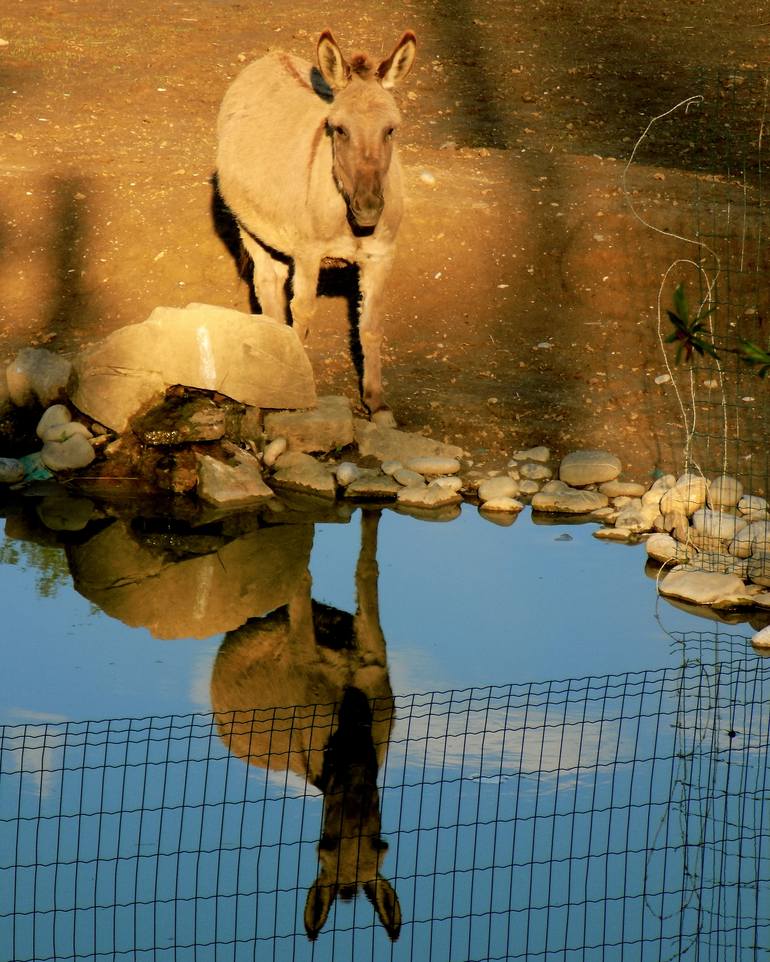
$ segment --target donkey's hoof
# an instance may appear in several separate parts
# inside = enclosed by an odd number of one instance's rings
[[[379,426],[383,427],[396,428],[396,422],[391,410],[387,406],[379,409],[371,414],[371,421]]]

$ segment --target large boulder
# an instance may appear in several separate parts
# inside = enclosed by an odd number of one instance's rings
[[[79,410],[119,433],[127,428],[132,418],[162,398],[167,388],[178,384],[217,392],[256,408],[311,408],[317,400],[311,364],[293,329],[264,317],[207,305],[193,304],[183,309],[158,307],[145,322],[121,328],[77,356],[73,365],[74,384],[70,397]]]

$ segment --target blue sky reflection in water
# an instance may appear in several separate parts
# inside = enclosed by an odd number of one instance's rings
[[[537,525],[526,511],[510,528],[484,521],[473,507],[466,507],[452,523],[429,523],[384,510],[379,526],[380,610],[395,693],[402,693],[607,674],[679,664],[677,648],[656,619],[656,609],[667,631],[711,631],[719,627],[656,600],[654,582],[644,575],[644,548],[597,541],[592,537],[593,525]],[[140,716],[210,710],[208,689],[212,663],[223,636],[159,642],[145,628],[131,628],[105,615],[73,589],[69,576],[64,574],[45,597],[39,590],[42,576],[20,542],[4,542],[17,548],[19,562],[0,566],[0,602],[5,613],[4,680],[0,692],[0,718],[6,722]],[[348,611],[355,610],[354,581],[360,527],[358,511],[348,524],[317,524],[311,559],[314,598]],[[728,631],[750,635],[750,628],[737,626]]]

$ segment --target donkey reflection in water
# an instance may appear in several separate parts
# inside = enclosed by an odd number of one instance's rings
[[[290,770],[302,776],[324,794],[323,825],[318,848],[320,872],[308,891],[304,917],[307,936],[314,941],[323,927],[335,899],[352,900],[361,888],[373,904],[390,939],[398,939],[402,916],[396,891],[379,870],[388,845],[382,838],[377,775],[386,753],[393,721],[394,706],[379,615],[376,550],[379,512],[363,511],[361,519],[361,545],[356,571],[357,609],[355,616],[311,601],[311,580],[308,572],[287,606],[227,634],[214,666],[211,691],[219,732],[230,751],[254,765]],[[273,705],[297,706],[274,710]]]
[[[286,289],[290,279],[292,324],[304,343],[313,317],[320,267],[357,264],[359,275],[358,331],[363,357],[362,398],[373,420],[391,425],[395,422],[384,400],[381,375],[382,297],[394,254],[394,245],[403,210],[401,170],[393,142],[401,117],[390,90],[407,76],[415,58],[416,42],[413,33],[405,32],[390,56],[377,66],[365,53],[346,61],[330,31],[325,31],[317,42],[317,67],[286,53],[271,53],[247,67],[226,92],[218,118],[217,183],[222,197],[238,223],[243,244],[253,262],[253,284],[263,313],[282,322],[287,319]]]

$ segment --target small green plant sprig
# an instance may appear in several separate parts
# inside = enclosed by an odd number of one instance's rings
[[[689,362],[695,352],[701,356],[708,355],[718,361],[720,356],[711,338],[711,334],[705,324],[705,319],[714,311],[715,307],[699,311],[691,318],[683,286],[680,282],[674,290],[674,310],[666,310],[674,329],[664,340],[668,343],[676,343],[675,363],[679,364],[683,359]],[[765,378],[770,372],[770,353],[748,339],[738,337],[738,347],[724,346],[720,352],[736,354],[740,360],[754,368],[760,378]]]

